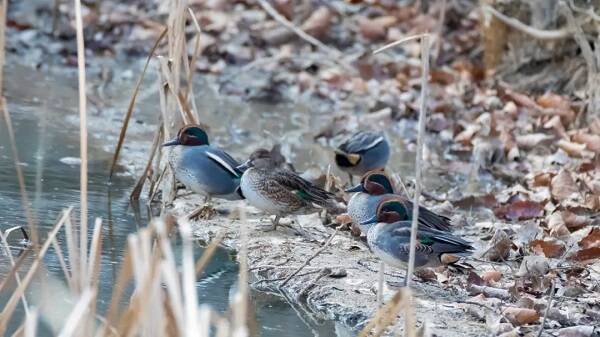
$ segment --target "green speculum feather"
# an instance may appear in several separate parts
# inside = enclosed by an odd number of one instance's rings
[[[304,191],[300,190],[294,192],[296,196],[304,200],[308,200],[309,199],[309,195]]]
[[[424,245],[431,245],[435,242],[429,237],[424,237],[420,239],[420,243]]]

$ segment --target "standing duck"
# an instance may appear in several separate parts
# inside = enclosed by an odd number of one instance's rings
[[[369,172],[362,177],[361,183],[356,186],[346,190],[346,192],[356,192],[348,202],[347,211],[354,223],[358,224],[359,227],[363,233],[367,233],[367,228],[360,224],[363,222],[376,216],[377,209],[383,201],[394,200],[398,202],[402,207],[401,213],[405,220],[412,220],[413,203],[407,199],[394,193],[393,186],[390,180],[386,174],[382,172]],[[430,228],[443,231],[449,231],[451,226],[448,218],[435,213],[422,206],[419,206],[419,224],[420,228]]]
[[[384,263],[397,268],[404,268],[409,260],[411,225],[405,214],[405,207],[400,201],[392,200],[381,203],[377,209],[377,215],[370,219],[362,222],[362,226],[368,227],[367,241],[370,248]],[[436,267],[442,265],[454,264],[462,257],[470,255],[473,249],[470,243],[450,233],[420,226],[417,232],[417,239],[415,261],[415,269],[426,267]]]
[[[169,162],[177,179],[193,192],[205,196],[205,203],[209,202],[213,196],[221,199],[234,200],[243,198],[239,187],[242,174],[236,167],[240,164],[227,153],[219,148],[209,144],[208,135],[200,125],[187,125],[180,129],[175,138],[162,145],[166,147],[172,146],[173,148],[169,155]]]
[[[361,176],[370,171],[378,169],[383,169],[386,165],[388,161],[390,153],[389,144],[385,137],[380,133],[365,131],[360,131],[355,133],[351,136],[335,150],[335,161],[338,167],[349,175],[350,183],[352,183],[354,175]]]
[[[272,230],[276,229],[280,218],[287,215],[309,214],[324,209],[333,209],[337,207],[333,194],[322,189],[305,180],[295,173],[289,170],[277,167],[277,163],[273,159],[269,150],[259,149],[252,153],[245,163],[236,168],[244,172],[240,184],[241,190],[249,204],[267,213],[275,215]]]

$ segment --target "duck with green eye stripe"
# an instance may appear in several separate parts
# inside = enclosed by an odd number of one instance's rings
[[[396,200],[388,200],[380,203],[377,209],[375,218],[363,221],[361,225],[368,228],[367,241],[370,248],[384,263],[397,268],[405,268],[409,258],[411,230],[412,222],[405,220],[403,204]],[[473,248],[469,242],[449,233],[429,228],[419,227],[417,231],[417,241],[415,253],[415,269],[427,267],[434,267],[456,263],[460,258],[471,255]]]
[[[262,149],[257,149],[244,164],[237,167],[244,172],[241,181],[240,187],[249,204],[267,213],[275,215],[272,230],[276,229],[281,216],[315,213],[321,209],[336,210],[337,206],[334,195],[310,183],[292,171],[282,168],[278,168],[269,151]]]
[[[182,183],[189,189],[195,193],[205,196],[205,203],[209,202],[213,196],[223,199],[232,200],[243,199],[239,185],[243,172],[237,169],[240,163],[220,148],[210,145],[207,133],[198,125],[187,125],[180,129],[175,138],[163,144],[164,147],[172,147],[169,157],[169,162],[174,172],[176,179]]]
[[[382,201],[391,199],[399,201],[402,208],[398,210],[402,215],[402,220],[412,220],[413,203],[407,199],[394,193],[393,186],[390,180],[385,173],[377,171],[367,173],[362,177],[361,183],[356,186],[346,190],[346,192],[355,192],[348,203],[347,210],[354,223],[358,224],[362,232],[366,233],[367,229],[359,223],[376,218],[376,211],[378,206]],[[450,231],[450,219],[439,215],[431,211],[424,207],[419,206],[419,224],[420,228],[430,228],[445,231]]]

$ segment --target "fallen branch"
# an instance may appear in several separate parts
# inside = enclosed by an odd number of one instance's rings
[[[282,282],[278,287],[281,288],[284,286],[297,274],[315,258],[321,253],[329,246],[333,239],[339,231],[339,227],[337,227],[334,232],[320,249],[318,250],[311,256],[299,267]]]
[[[537,337],[541,337],[544,329],[545,323],[551,308],[555,293],[556,282],[554,281],[553,280],[552,284],[547,305],[542,321],[540,325],[540,328],[538,332]]]

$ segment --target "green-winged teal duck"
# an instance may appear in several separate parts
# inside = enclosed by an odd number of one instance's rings
[[[402,207],[402,215],[405,220],[412,220],[413,203],[407,199],[394,193],[393,185],[387,175],[382,172],[375,171],[366,174],[361,178],[361,183],[356,186],[346,190],[346,192],[356,192],[348,202],[347,211],[354,223],[358,224],[362,232],[366,233],[368,229],[359,224],[365,221],[376,217],[376,210],[380,203],[385,200],[396,200]],[[420,228],[430,228],[445,231],[449,231],[451,226],[448,218],[435,213],[420,205],[419,212],[419,224]]]
[[[240,163],[220,148],[210,145],[208,136],[204,129],[197,125],[187,125],[180,129],[175,138],[162,145],[173,147],[169,155],[169,162],[175,174],[176,179],[185,185],[190,190],[206,197],[205,202],[209,202],[211,197],[233,200],[244,198],[239,188],[241,176],[243,172],[237,169]]]
[[[273,230],[278,224],[280,217],[288,215],[308,214],[324,209],[335,209],[337,205],[333,194],[322,189],[305,180],[292,171],[278,167],[271,156],[271,152],[264,149],[260,149],[255,151],[243,165],[238,166],[238,170],[243,170],[240,186],[244,196],[251,205],[267,213],[275,215]]]
[[[340,169],[348,174],[352,184],[352,176],[361,176],[370,171],[378,169],[383,169],[386,165],[389,159],[390,151],[388,142],[382,133],[366,131],[359,131],[352,135],[335,150],[335,162]]]
[[[394,200],[382,202],[378,207],[376,217],[360,223],[368,228],[367,241],[372,251],[385,263],[394,267],[401,268],[405,267],[409,259],[411,228],[411,221],[406,220],[405,211],[405,206],[400,202]],[[470,255],[473,249],[470,243],[450,233],[428,228],[420,227],[417,232],[417,240],[415,260],[415,268],[430,267],[452,264],[458,261],[462,257]]]

